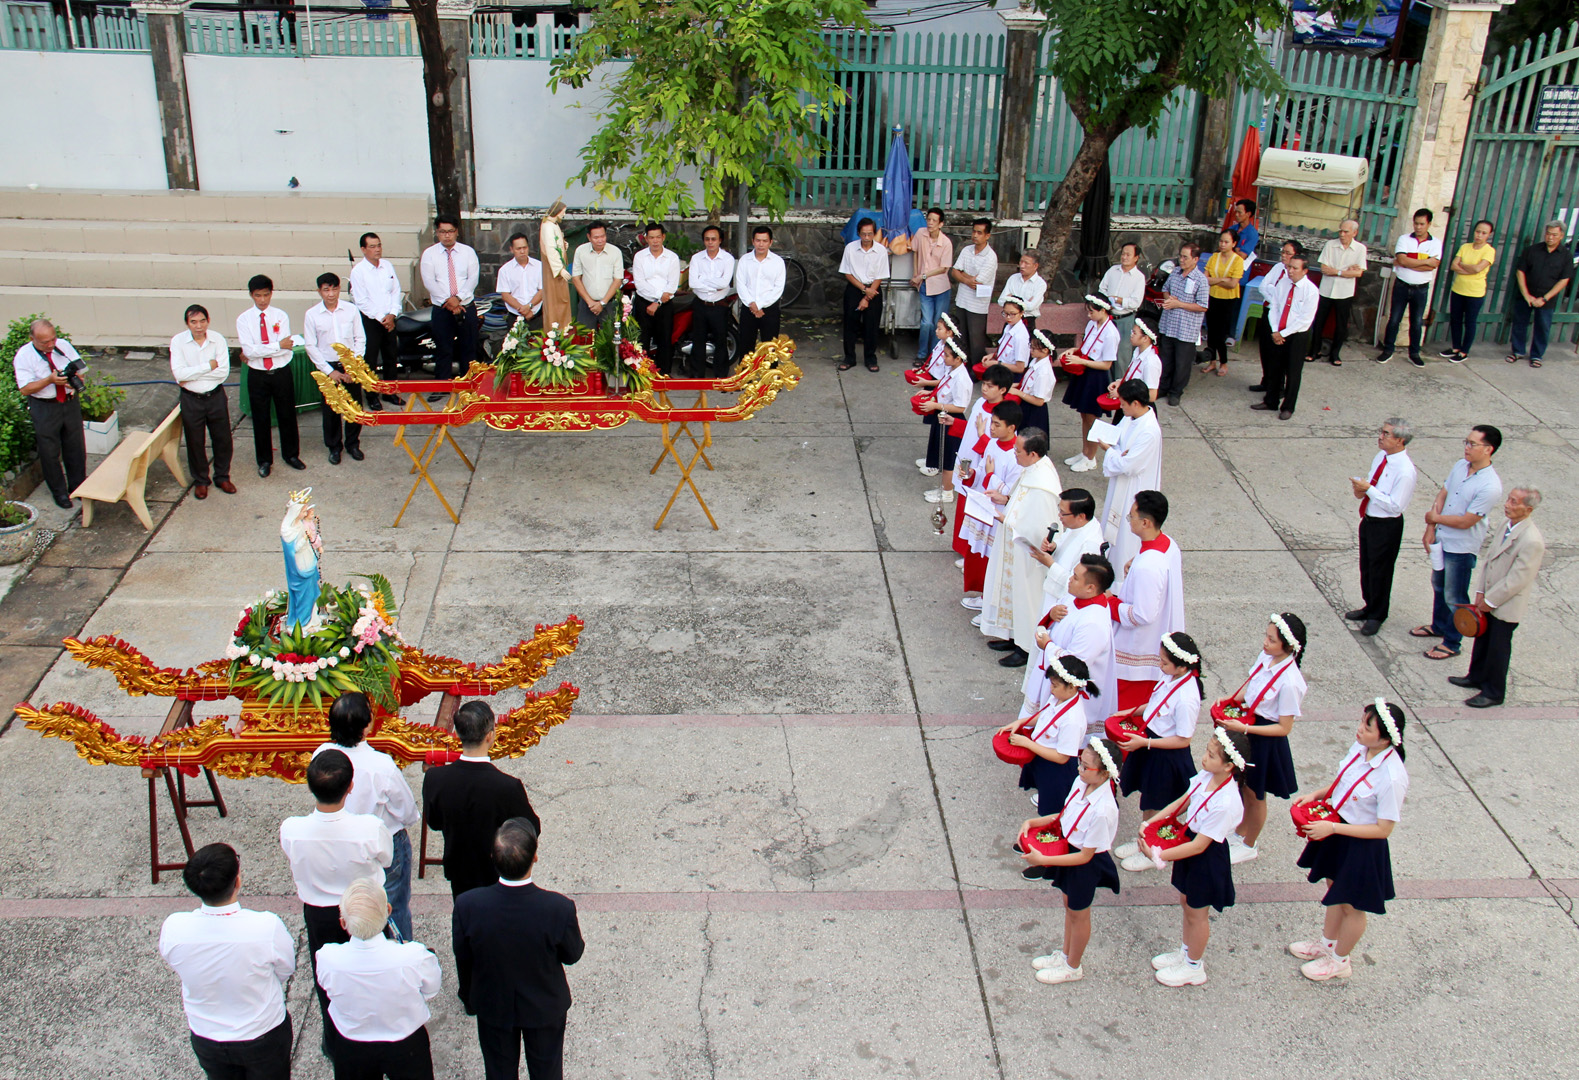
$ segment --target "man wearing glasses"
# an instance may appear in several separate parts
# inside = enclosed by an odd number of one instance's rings
[[[1486,515],[1502,502],[1502,484],[1491,462],[1503,439],[1500,430],[1490,425],[1476,425],[1465,439],[1463,458],[1455,464],[1426,518],[1423,542],[1432,559],[1433,623],[1416,627],[1409,632],[1416,638],[1440,637],[1442,641],[1423,654],[1429,659],[1444,660],[1459,655],[1463,638],[1453,624],[1455,608],[1469,604],[1469,585],[1487,530]]]
[[[1347,612],[1345,619],[1362,623],[1361,634],[1372,637],[1388,617],[1392,584],[1404,528],[1404,515],[1413,495],[1417,479],[1416,468],[1405,448],[1412,438],[1412,427],[1401,417],[1391,417],[1382,424],[1377,439],[1378,451],[1365,477],[1351,477],[1352,492],[1359,501],[1359,554],[1362,607]]]

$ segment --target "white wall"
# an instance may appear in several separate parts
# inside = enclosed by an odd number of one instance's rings
[[[82,53],[0,50],[0,100],[7,104],[0,112],[0,144],[8,148],[0,160],[0,187],[20,187],[35,184],[45,188],[142,190],[167,188],[161,129],[151,60],[148,54],[103,52]]]
[[[226,191],[286,191],[291,176],[298,178],[303,192],[432,194],[420,58],[379,57],[254,58],[188,54],[186,67],[200,182],[203,189]]]
[[[592,187],[577,185],[567,189],[566,183],[581,170],[579,151],[597,124],[596,108],[603,99],[601,86],[608,73],[598,76],[580,92],[563,87],[557,95],[548,89],[550,62],[524,59],[472,59],[469,64],[476,173],[476,202],[483,207],[540,207],[562,197],[571,207],[592,204],[598,195]]]

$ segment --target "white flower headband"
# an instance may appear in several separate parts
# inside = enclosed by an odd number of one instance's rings
[[[1053,350],[1054,346],[1042,330],[1039,329],[1033,332],[1033,339],[1049,351]]]
[[[940,314],[940,320],[950,329],[951,333],[957,335],[961,332],[950,316],[946,312]]]
[[[1269,621],[1277,627],[1281,637],[1293,653],[1297,655],[1301,650],[1302,646],[1287,623],[1280,614],[1274,613],[1269,617]]]
[[[1230,762],[1242,772],[1248,767],[1244,758],[1234,746],[1225,728],[1215,727],[1213,733],[1216,741]]]
[[[1175,643],[1172,632],[1164,635],[1161,640],[1163,646],[1172,656],[1186,664],[1199,663],[1200,657],[1185,650]]]
[[[1143,320],[1137,317],[1134,322],[1134,326],[1142,331],[1142,333],[1155,343],[1158,339],[1157,331],[1154,329]]]
[[[966,359],[966,355],[963,347],[959,345],[956,339],[951,338],[946,343],[946,347],[962,360]]]
[[[1104,769],[1111,778],[1116,778],[1119,771],[1114,761],[1101,739],[1095,738],[1089,744],[1090,748],[1099,756]]]
[[[1379,719],[1383,725],[1391,743],[1395,746],[1401,745],[1402,740],[1401,735],[1392,716],[1386,700],[1382,697],[1377,697],[1374,701],[1374,706]]]
[[[1084,298],[1085,305],[1107,312],[1111,312],[1112,308],[1111,302],[1104,298],[1093,294],[1087,294]]]
[[[1083,690],[1089,685],[1089,680],[1076,678],[1063,666],[1059,657],[1055,656],[1051,660],[1052,673],[1067,685]]]

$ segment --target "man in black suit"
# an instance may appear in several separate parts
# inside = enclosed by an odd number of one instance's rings
[[[497,768],[488,757],[496,737],[494,712],[482,701],[471,701],[461,706],[455,716],[455,730],[463,745],[460,761],[428,771],[423,781],[423,801],[427,824],[444,834],[443,867],[455,898],[470,889],[491,885],[499,879],[490,855],[498,827],[508,819],[519,817],[529,820],[535,832],[541,828],[521,781]]]
[[[563,966],[576,963],[585,951],[574,902],[566,896],[537,887],[530,876],[537,857],[538,835],[531,821],[517,817],[505,822],[497,831],[491,854],[500,880],[456,898],[452,923],[459,995],[468,1015],[476,1015],[486,1080],[518,1080],[523,1045],[530,1080],[561,1080],[564,1033],[571,997]]]

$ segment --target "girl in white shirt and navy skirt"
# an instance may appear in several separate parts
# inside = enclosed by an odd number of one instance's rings
[[[1354,743],[1347,751],[1334,781],[1323,791],[1312,791],[1296,800],[1295,806],[1306,812],[1321,803],[1337,815],[1312,817],[1301,829],[1308,842],[1298,861],[1312,883],[1325,879],[1329,887],[1321,902],[1326,908],[1321,939],[1291,943],[1287,950],[1302,961],[1301,974],[1315,982],[1351,976],[1350,954],[1367,928],[1367,913],[1385,914],[1385,901],[1395,898],[1388,838],[1399,820],[1409,781],[1404,764],[1403,709],[1379,698],[1366,707]]]
[[[1236,902],[1226,837],[1238,826],[1244,812],[1238,783],[1252,767],[1247,760],[1250,737],[1215,727],[1201,766],[1186,794],[1152,818],[1175,818],[1191,838],[1173,847],[1151,849],[1144,843],[1144,826],[1140,850],[1160,866],[1172,862],[1172,884],[1180,894],[1183,927],[1181,948],[1152,958],[1157,981],[1170,987],[1204,984],[1207,980],[1203,962],[1210,935],[1209,907],[1222,911]]]
[[[1034,800],[1040,816],[1058,814],[1064,796],[1078,775],[1077,757],[1086,737],[1087,723],[1084,701],[1101,693],[1092,683],[1087,664],[1077,656],[1051,656],[1047,667],[1050,695],[1047,705],[1025,721],[1016,719],[999,730],[1009,734],[1009,744],[1030,750],[1034,757],[1022,770],[1020,784],[1021,788],[1035,788]],[[1030,868],[1024,876],[1034,879],[1043,876],[1036,868]],[[1031,729],[1031,736],[1020,734],[1018,729],[1028,724]]]
[[[1028,819],[1022,828],[1022,835],[1057,821],[1070,849],[1066,854],[1054,856],[1024,851],[1017,842],[1014,849],[1034,868],[1043,868],[1043,875],[1064,893],[1065,918],[1063,950],[1032,959],[1037,981],[1050,984],[1076,981],[1083,977],[1082,957],[1091,933],[1090,909],[1097,887],[1106,888],[1117,894],[1120,889],[1119,877],[1109,850],[1117,831],[1119,813],[1112,786],[1118,755],[1116,746],[1104,738],[1094,738],[1078,756],[1078,776],[1068,791],[1059,814]]]
[[[922,390],[934,389],[946,376],[949,368],[945,358],[947,351],[947,342],[956,336],[953,320],[945,313],[940,316],[935,328],[936,341],[927,360],[917,363],[917,368],[922,374],[913,380],[911,384]],[[952,467],[953,461],[945,462],[944,441],[949,425],[946,421],[953,419],[944,414],[929,411],[923,415],[923,422],[930,428],[925,458],[917,460],[917,465],[923,475],[934,476],[943,468]]]
[[[1130,714],[1145,723],[1144,734],[1123,740],[1118,744],[1125,755],[1119,778],[1120,793],[1125,796],[1140,791],[1139,807],[1143,815],[1163,809],[1185,793],[1196,770],[1190,748],[1202,700],[1201,674],[1202,662],[1199,648],[1189,635],[1178,631],[1162,636],[1158,663],[1165,678],[1158,682],[1146,704]],[[1153,867],[1152,860],[1139,853],[1136,843],[1126,843],[1115,850],[1125,870],[1137,872]]]
[[[1230,838],[1232,861],[1237,864],[1257,858],[1259,852],[1255,845],[1266,822],[1268,793],[1287,799],[1299,791],[1288,739],[1296,718],[1301,715],[1301,702],[1308,688],[1300,669],[1308,633],[1302,621],[1290,612],[1270,615],[1262,650],[1246,681],[1230,699],[1246,706],[1249,721],[1233,719],[1215,720],[1221,727],[1250,736],[1250,763],[1255,767],[1240,781],[1245,808],[1243,827]]]
[[[1029,343],[1029,360],[1016,390],[1022,406],[1022,421],[1018,428],[1021,433],[1033,427],[1047,434],[1050,422],[1047,404],[1055,385],[1056,378],[1051,359],[1053,348],[1050,338],[1044,331],[1031,332]]]

